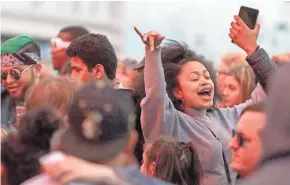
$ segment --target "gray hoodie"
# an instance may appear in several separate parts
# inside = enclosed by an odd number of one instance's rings
[[[284,65],[275,76],[271,84],[269,94],[269,100],[267,117],[267,121],[265,126],[261,133],[262,140],[262,144],[264,152],[261,165],[259,169],[253,175],[242,180],[239,185],[290,185],[290,64]]]
[[[199,155],[202,165],[203,174],[202,181],[204,185],[226,185],[235,183],[236,175],[229,166],[231,159],[231,151],[229,147],[229,141],[231,138],[231,131],[235,128],[241,112],[246,106],[261,100],[265,95],[259,84],[252,94],[252,98],[245,103],[229,108],[205,110],[198,111],[193,109],[188,109],[183,112],[176,110],[166,92],[166,86],[163,68],[161,63],[160,48],[152,52],[146,47],[146,60],[144,72],[145,74],[145,83],[146,97],[142,100],[141,105],[142,110],[141,117],[142,128],[145,139],[151,138],[155,138],[161,135],[169,135],[184,141],[192,141]],[[262,86],[266,88],[269,75],[275,70],[275,66],[272,62],[267,54],[262,48],[246,58],[249,64],[250,64]]]

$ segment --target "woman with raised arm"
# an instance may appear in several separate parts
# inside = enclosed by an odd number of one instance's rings
[[[165,37],[155,32],[150,32],[144,35],[136,28],[134,28],[146,46],[146,62],[144,71],[146,96],[141,103],[142,112],[141,117],[141,123],[145,139],[149,139],[156,138],[163,134],[175,137],[182,141],[192,141],[200,157],[203,173],[201,184],[210,185],[226,185],[234,184],[236,179],[236,175],[229,166],[231,159],[231,152],[228,145],[231,135],[231,130],[235,128],[240,113],[244,107],[251,103],[256,102],[261,99],[264,93],[259,86],[252,92],[252,98],[245,103],[232,108],[218,109],[213,107],[214,91],[214,84],[207,68],[207,64],[202,57],[190,55],[168,63],[177,66],[169,68],[175,76],[167,75],[168,79],[165,79],[164,71],[161,61],[161,50],[159,46]],[[264,49],[258,47],[256,41],[259,29],[258,25],[254,30],[250,30],[240,18],[235,16],[236,22],[232,22],[230,36],[236,44],[246,51],[248,55],[247,61],[253,69],[263,88],[266,88],[267,82],[270,75],[275,69],[275,65],[271,61]],[[170,98],[169,94],[174,95],[174,99],[180,99],[179,107],[175,106]],[[171,84],[172,88],[166,88],[166,82],[169,83],[169,78],[173,81]],[[165,74],[170,74],[167,70]]]

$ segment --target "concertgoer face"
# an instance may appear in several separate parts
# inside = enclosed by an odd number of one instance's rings
[[[233,170],[237,172],[242,176],[247,176],[253,172],[257,166],[259,162],[261,155],[262,151],[261,146],[261,139],[259,135],[260,130],[263,128],[266,120],[266,114],[261,112],[252,111],[248,110],[241,117],[237,124],[237,128],[236,132],[237,134],[231,139],[230,146],[233,151],[232,154],[232,159],[231,166]],[[242,143],[238,143],[240,139],[237,137],[242,137]]]
[[[60,71],[65,63],[69,60],[69,58],[66,53],[66,47],[62,48],[60,48],[56,45],[51,44],[51,51],[53,66],[56,70]],[[72,41],[72,37],[71,37],[70,33],[64,32],[62,32],[57,35],[57,38],[60,38],[62,42],[66,43],[70,43]]]
[[[211,108],[213,105],[214,91],[214,85],[209,73],[205,67],[204,65],[197,61],[193,61],[185,63],[182,67],[179,74],[177,78],[179,84],[179,88],[175,90],[175,95],[178,99],[182,98],[184,101],[183,107],[185,108],[206,109]]]
[[[221,61],[218,71],[217,77],[216,81],[217,79],[217,86],[219,91],[222,92],[224,87],[224,81],[226,77],[229,70],[229,69],[223,61]]]
[[[242,99],[241,91],[241,87],[239,83],[235,78],[235,77],[231,75],[232,76],[227,76],[224,80],[224,87],[222,93],[222,100],[225,107],[232,107],[241,103]]]
[[[9,95],[12,99],[18,99],[22,100],[23,99],[27,89],[34,82],[33,67],[34,66],[24,65],[18,65],[16,66],[2,66],[1,71],[1,82],[4,86],[7,91],[8,91]],[[12,76],[16,74],[16,76],[20,76],[19,77],[18,81],[17,78],[18,77]],[[3,75],[7,77],[3,79]],[[11,70],[12,72],[13,75],[11,75]]]
[[[71,77],[72,79],[76,79],[80,80],[84,83],[87,83],[93,79],[94,79],[94,77],[93,73],[88,71],[88,67],[87,66],[80,57],[76,56],[77,57],[72,57],[70,63],[71,61],[71,69],[72,67]]]
[[[139,74],[138,70],[134,70],[132,69],[126,68],[122,70],[117,68],[116,76],[115,81],[118,82],[122,83],[122,84],[124,87],[125,88],[131,89],[133,83],[136,79]]]

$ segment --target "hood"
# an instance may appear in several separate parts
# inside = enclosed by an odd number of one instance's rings
[[[264,151],[263,160],[267,160],[267,158],[270,158],[286,152],[290,152],[290,63],[278,69],[271,79],[270,83],[269,96],[269,103],[267,109],[267,121],[265,127],[262,131],[261,135],[262,139],[263,151]]]

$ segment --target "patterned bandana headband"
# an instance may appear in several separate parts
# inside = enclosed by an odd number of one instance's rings
[[[39,63],[40,59],[40,57],[35,53],[9,53],[1,55],[1,66],[7,66],[24,65],[31,65]]]

